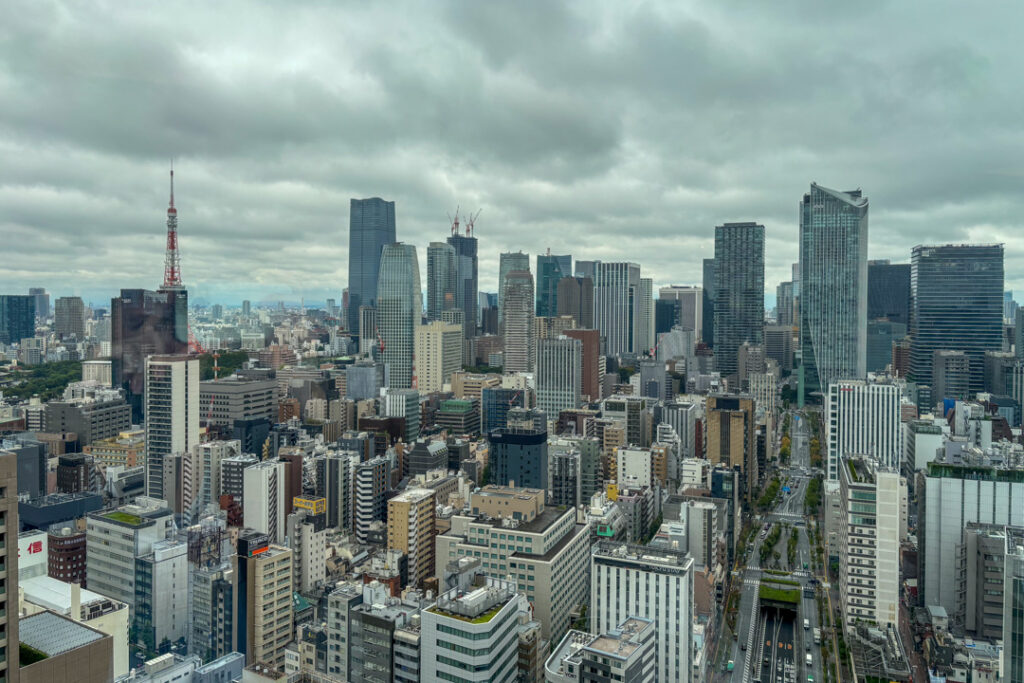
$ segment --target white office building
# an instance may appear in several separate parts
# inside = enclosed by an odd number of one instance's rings
[[[157,355],[146,358],[144,400],[145,402],[146,495],[156,498],[166,498],[171,491],[171,486],[165,488],[164,481],[165,473],[164,460],[174,455],[189,452],[199,443],[199,358],[183,355]]]
[[[286,464],[281,461],[264,461],[247,467],[244,471],[243,512],[246,526],[256,531],[267,534],[270,543],[282,543],[286,532],[285,521],[285,474]]]
[[[529,604],[524,595],[516,592],[516,582],[487,577],[482,585],[457,586],[440,595],[437,602],[421,612],[421,660],[420,681],[430,683],[443,681],[480,682],[516,680],[519,640],[517,625],[520,614],[529,614]]]
[[[690,683],[693,677],[693,559],[687,552],[610,542],[601,542],[592,548],[591,565],[590,633],[603,633],[611,631],[631,616],[654,620],[656,629],[656,680]]]
[[[582,341],[561,336],[555,339],[542,339],[537,342],[536,390],[538,408],[546,413],[549,419],[555,420],[561,411],[578,408],[581,402],[582,382]]]
[[[839,380],[829,385],[828,389],[825,420],[828,451],[826,478],[834,481],[839,479],[840,458],[849,455],[867,455],[883,466],[899,471],[902,460],[902,429],[900,412],[903,393],[903,385],[894,379],[870,378],[866,380]]]

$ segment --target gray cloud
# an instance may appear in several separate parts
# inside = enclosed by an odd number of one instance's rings
[[[338,297],[346,283],[348,198],[379,195],[396,201],[399,238],[421,247],[448,234],[446,214],[457,206],[485,209],[478,224],[482,289],[495,290],[498,254],[508,249],[638,261],[657,284],[701,281],[701,259],[713,254],[713,225],[735,220],[758,220],[767,226],[767,287],[772,292],[796,258],[797,202],[811,180],[837,188],[862,187],[871,199],[871,257],[906,260],[914,243],[969,241],[1005,241],[1007,288],[1024,288],[1020,230],[1024,97],[1016,87],[1022,59],[1012,30],[1024,17],[1017,3],[988,3],[983,10],[957,3],[700,2],[438,3],[180,3],[139,6],[120,3],[18,2],[0,28],[0,177],[0,291],[45,286],[56,295],[78,292],[98,303],[121,287],[157,285],[162,275],[167,162],[175,157],[184,276],[195,295],[211,300]]]

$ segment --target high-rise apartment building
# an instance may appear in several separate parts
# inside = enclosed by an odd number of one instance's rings
[[[873,260],[868,262],[868,320],[885,319],[890,322],[909,325],[910,319],[911,291],[911,264],[893,264],[886,260]]]
[[[867,456],[882,466],[897,471],[901,469],[903,440],[902,436],[901,407],[903,395],[902,383],[880,377],[867,380],[842,380],[835,382],[828,388],[825,418],[827,449],[826,479],[838,481],[840,474],[841,458],[850,455]]]
[[[560,256],[548,254],[536,255],[536,316],[541,317],[552,317],[558,315],[558,284],[561,279],[571,274],[571,256],[567,255]],[[563,265],[569,265],[568,271],[563,270]]]
[[[354,501],[355,505],[354,514],[355,535],[359,543],[368,543],[370,527],[374,522],[384,521],[387,513],[387,503],[386,498],[390,470],[388,458],[380,456],[357,464],[354,470]]]
[[[245,525],[253,530],[266,535],[272,543],[283,543],[286,530],[285,523],[285,503],[286,491],[285,478],[286,464],[278,460],[269,460],[257,463],[245,468],[243,476],[243,508]]]
[[[841,460],[840,493],[841,516],[839,531],[840,580],[839,585],[845,624],[849,632],[853,630],[857,621],[867,621],[882,627],[899,627],[900,591],[900,553],[901,531],[906,525],[903,503],[906,499],[906,485],[898,470],[882,465],[870,458],[844,455]]]
[[[359,454],[354,452],[333,452],[315,461],[316,477],[316,495],[326,499],[327,517],[327,527],[348,531],[353,528],[353,504],[354,498],[353,485],[354,467],[360,460]]]
[[[706,457],[714,464],[724,464],[732,468],[739,468],[743,474],[744,486],[744,495],[749,503],[758,497],[759,470],[756,443],[755,400],[750,396],[742,395],[738,396],[712,395],[706,399],[706,424],[707,432]]]
[[[505,373],[516,372],[531,372],[534,366],[535,342],[534,288],[532,275],[527,271],[511,271],[506,275],[502,319],[502,334],[504,342],[504,369]]]
[[[506,278],[509,273],[517,271],[529,272],[529,255],[521,252],[500,253],[499,262],[498,305],[499,315],[499,326],[503,320],[504,302],[506,283]]]
[[[600,542],[593,549],[591,557],[590,586],[590,629],[592,633],[610,632],[630,617],[639,617],[655,621],[656,637],[655,658],[657,675],[655,680],[688,683],[693,680],[693,582],[694,560],[687,552],[610,542]]]
[[[581,340],[565,336],[552,339],[542,339],[538,341],[536,375],[537,406],[549,416],[556,418],[560,411],[579,408],[582,392],[583,346]]]
[[[0,295],[0,343],[7,344],[13,344],[20,343],[22,339],[35,336],[36,298],[31,295]]]
[[[459,371],[462,366],[464,336],[462,326],[435,320],[427,324],[417,326],[415,341],[415,357],[417,384],[419,391],[426,394],[442,391],[445,384],[450,382],[452,373]]]
[[[982,391],[983,385],[983,359],[985,351],[1002,351],[1003,323],[1004,250],[1002,244],[980,245],[957,245],[918,246],[913,248],[911,263],[911,378],[920,384],[931,382],[934,352],[940,349],[962,351],[968,356],[970,365],[970,392]]]
[[[395,549],[405,553],[408,559],[408,585],[419,586],[427,579],[434,575],[435,555],[434,541],[436,493],[433,489],[409,488],[387,502],[387,541],[389,549]]]
[[[449,310],[455,307],[455,295],[457,280],[456,252],[453,246],[444,242],[431,242],[427,249],[427,319],[433,321],[440,320],[442,311]]]
[[[287,548],[271,544],[267,535],[247,529],[240,534],[237,543],[237,553],[233,558],[235,608],[233,622],[233,650],[244,654],[246,665],[261,664],[283,669],[285,658],[285,648],[294,637],[294,625],[292,551]]]
[[[638,348],[640,319],[640,266],[634,263],[607,263],[597,262],[595,266],[594,287],[594,325],[604,338],[604,353],[608,356],[636,353],[644,349]]]
[[[764,321],[764,226],[752,222],[724,224],[715,228],[715,268],[716,266],[714,344],[717,367],[724,377],[736,376],[737,371],[737,355],[740,345],[746,342],[761,344]]]
[[[476,335],[478,323],[478,245],[476,237],[472,236],[471,231],[464,235],[455,233],[450,236],[447,241],[455,250],[456,256],[456,279],[455,308],[462,310],[464,314],[464,323],[465,337],[469,339]]]
[[[389,366],[390,388],[409,388],[413,387],[415,330],[420,323],[422,302],[418,263],[415,246],[399,243],[385,245],[381,255],[377,293],[377,326],[381,348],[380,359]]]
[[[826,391],[835,379],[859,379],[866,375],[866,348],[868,293],[867,252],[868,244],[868,200],[860,191],[840,192],[813,183],[800,204],[799,328],[801,357],[800,378],[801,400],[813,393]]]
[[[146,495],[156,498],[165,498],[171,491],[165,484],[164,460],[178,454],[189,452],[199,443],[199,361],[197,357],[184,355],[152,355],[145,360],[145,396],[146,462]]]
[[[144,397],[146,358],[152,355],[178,355],[188,353],[187,291],[171,289],[154,292],[140,289],[122,289],[120,295],[111,299],[111,349],[113,386],[124,388],[127,402],[131,405],[133,422],[140,423],[144,420]]]
[[[61,339],[67,339],[73,337],[78,340],[82,340],[85,335],[85,307],[81,297],[60,297],[56,299],[55,306],[54,333]]]
[[[351,333],[359,330],[359,310],[361,306],[375,307],[378,288],[378,279],[383,247],[396,241],[395,213],[395,203],[378,198],[350,200],[347,327]]]

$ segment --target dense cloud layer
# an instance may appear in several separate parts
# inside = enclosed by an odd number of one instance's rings
[[[797,203],[811,180],[842,190],[860,186],[871,199],[871,257],[907,260],[913,244],[955,241],[1006,242],[1007,288],[1024,287],[1021,250],[1022,60],[1014,27],[1024,23],[1022,5],[919,2],[820,3],[786,2],[571,3],[240,3],[136,3],[22,2],[7,10],[0,32],[0,292],[45,285],[54,295],[78,293],[98,303],[121,287],[155,287],[161,279],[168,160],[175,158],[184,278],[194,297],[215,301],[338,298],[346,280],[349,197],[381,196],[396,201],[399,239],[418,245],[423,268],[426,244],[449,234],[447,216],[457,206],[484,210],[476,226],[481,248],[481,289],[495,291],[499,252],[518,249],[639,262],[657,284],[700,282],[702,258],[713,255],[713,226],[725,221],[757,220],[767,227],[767,287],[771,293],[797,257]]]

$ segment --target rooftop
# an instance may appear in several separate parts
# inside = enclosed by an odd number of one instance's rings
[[[44,575],[19,580],[19,587],[24,590],[26,600],[61,614],[69,614],[72,603],[72,584]],[[83,588],[80,593],[80,604],[85,605],[96,602],[110,601],[122,606],[124,603],[117,603],[102,595]]]
[[[110,636],[80,624],[68,618],[49,611],[45,611],[19,620],[19,641],[49,656],[55,656],[84,646]]]
[[[657,565],[669,567],[685,568],[694,561],[688,553],[682,551],[616,542],[602,541],[593,546],[593,556],[603,558],[616,559],[650,565]]]

